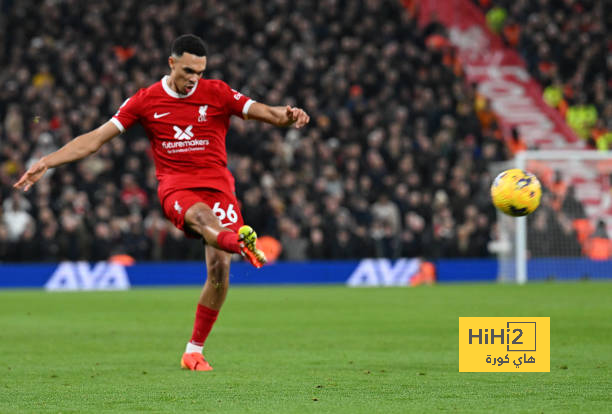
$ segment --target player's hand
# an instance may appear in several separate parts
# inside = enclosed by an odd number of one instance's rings
[[[45,162],[41,159],[31,166],[13,186],[16,189],[22,189],[27,192],[35,182],[36,183],[44,174],[48,169],[48,167]]]
[[[310,118],[305,111],[300,108],[292,107],[288,105],[286,107],[286,115],[289,120],[290,124],[294,125],[297,128],[301,128],[309,122]]]

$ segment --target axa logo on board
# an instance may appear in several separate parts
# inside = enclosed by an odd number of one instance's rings
[[[91,266],[86,262],[62,262],[51,276],[45,285],[45,290],[58,291],[85,290],[125,290],[130,288],[130,282],[124,266],[115,263],[99,262]]]
[[[394,263],[388,259],[365,259],[360,261],[358,267],[352,272],[347,281],[347,285],[352,286],[406,286],[410,285],[411,278],[417,274],[421,263],[419,259],[399,259]]]

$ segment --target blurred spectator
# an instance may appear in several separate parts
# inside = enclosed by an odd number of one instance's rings
[[[202,261],[204,258],[204,250],[201,242],[197,242],[192,239],[187,239],[182,231],[171,225],[164,247],[164,260],[198,260]]]
[[[390,231],[394,234],[397,234],[401,229],[401,223],[400,210],[394,202],[390,200],[388,195],[382,192],[379,196],[377,201],[371,206],[372,215],[374,219],[385,223],[390,227]]]
[[[584,244],[583,251],[588,257],[594,260],[609,260],[612,255],[612,245],[610,242],[604,222],[599,219],[594,233]]]
[[[503,27],[507,17],[507,11],[502,7],[497,7],[497,6],[490,9],[486,14],[486,19],[487,25],[492,32],[496,33],[500,33]]]
[[[527,150],[527,147],[524,141],[520,136],[517,128],[515,126],[512,130],[511,136],[507,143],[509,150],[512,155],[516,155],[519,152]]]
[[[115,243],[112,237],[111,230],[108,224],[103,222],[100,222],[95,225],[95,229],[93,242],[91,250],[92,252],[91,261],[100,261],[107,260],[111,255],[112,249]]]
[[[58,242],[60,250],[59,255],[61,259],[74,261],[79,260],[84,257],[91,257],[90,246],[91,239],[87,231],[79,219],[67,211],[62,216],[60,221],[61,225],[58,236]]]
[[[550,236],[557,243],[554,249],[555,255],[566,257],[568,256],[573,257],[581,256],[581,247],[575,229],[574,231],[572,220],[564,214],[560,214],[558,217],[560,226],[559,229],[560,231],[558,237],[554,234]]]
[[[40,257],[36,258],[36,261],[41,261],[45,262],[61,260],[60,251],[61,248],[58,239],[58,227],[56,223],[54,223],[44,226],[39,239],[40,253]],[[34,260],[30,256],[27,260]],[[83,256],[81,259],[85,259]]]
[[[589,139],[591,132],[591,130],[597,122],[598,117],[596,107],[591,104],[587,104],[583,96],[578,103],[569,107],[566,114],[566,120],[568,124],[579,137],[585,140]]]
[[[27,261],[33,256],[40,257],[41,254],[39,241],[37,240],[34,221],[29,221],[15,246],[15,250],[14,254],[17,261]]]
[[[609,239],[607,231],[605,222],[601,220],[598,220],[593,237],[605,239]]]
[[[28,224],[32,223],[33,219],[30,214],[26,211],[29,204],[19,193],[13,193],[12,197],[3,203],[2,212],[3,221],[8,233],[8,239],[17,242],[26,230]]]
[[[577,200],[575,194],[575,189],[573,186],[569,186],[566,193],[562,203],[561,210],[568,216],[572,219],[579,219],[586,217],[583,204]]]
[[[309,242],[307,253],[308,258],[315,260],[319,259],[326,259],[328,252],[324,243],[324,233],[320,228],[314,227],[310,229],[310,233]]]
[[[361,258],[361,253],[355,242],[353,234],[346,229],[342,228],[337,233],[331,242],[330,251],[330,257],[337,259],[357,259]]]
[[[4,223],[0,223],[0,261],[10,260],[14,258],[15,256],[12,249],[15,249],[16,244],[10,241],[8,229]]]
[[[280,241],[283,248],[281,258],[285,260],[298,261],[303,261],[307,259],[308,240],[307,240],[301,236],[301,232],[299,226],[290,219],[284,219],[280,225],[281,236]]]
[[[148,203],[148,198],[146,192],[138,186],[137,182],[132,174],[124,174],[122,177],[122,187],[120,195],[120,198],[123,204],[127,207],[129,211],[136,209],[139,211],[146,207]]]
[[[553,252],[552,244],[553,242],[548,226],[548,213],[542,209],[538,209],[534,214],[530,224],[528,227],[528,249],[531,257],[543,257],[550,256]]]

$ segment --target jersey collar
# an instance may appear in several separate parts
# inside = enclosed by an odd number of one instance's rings
[[[166,75],[161,79],[162,86],[165,92],[172,97],[177,98],[186,98],[192,95],[195,91],[198,85],[198,81],[196,83],[192,89],[186,94],[182,94],[178,93],[171,88],[167,83],[168,75]]]

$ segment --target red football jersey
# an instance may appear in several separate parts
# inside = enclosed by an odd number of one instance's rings
[[[180,95],[169,87],[166,75],[162,80],[138,92],[125,101],[111,120],[122,132],[138,121],[142,124],[150,141],[156,168],[156,175],[159,182],[158,193],[161,202],[173,191],[191,188],[212,188],[227,192],[235,192],[234,179],[227,168],[227,158],[225,141],[231,115],[239,115],[245,118],[250,106],[254,101],[229,87],[224,81],[201,79],[187,95]]]

